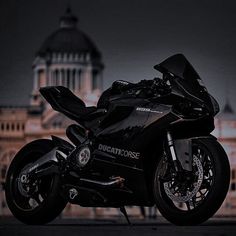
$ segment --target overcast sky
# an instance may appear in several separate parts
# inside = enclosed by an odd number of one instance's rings
[[[156,74],[153,66],[170,55],[177,53],[184,53],[199,73],[209,90],[222,105],[228,93],[232,105],[236,111],[236,62],[235,58],[236,50],[236,1],[202,0],[105,0],[38,0],[2,0],[0,4],[0,105],[24,105],[29,103],[29,95],[32,89],[33,75],[31,67],[35,53],[40,47],[45,38],[59,27],[59,18],[64,12],[69,1],[73,12],[79,19],[79,28],[85,32],[91,38],[102,53],[105,66],[104,75],[104,88],[108,87],[114,80],[121,79],[135,82],[142,79],[152,79]]]

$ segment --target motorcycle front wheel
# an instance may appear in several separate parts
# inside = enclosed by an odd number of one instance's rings
[[[9,209],[16,218],[26,224],[36,224],[36,225],[48,223],[58,216],[65,207],[66,206],[66,202],[60,194],[61,186],[60,177],[56,174],[42,177],[38,179],[27,178],[24,173],[24,169],[45,154],[51,151],[54,147],[54,146],[51,140],[41,139],[32,142],[23,147],[16,155],[9,167],[6,180],[5,191],[6,198]]]
[[[216,140],[212,139],[203,138],[192,141],[192,148],[193,159],[192,166],[192,171],[184,171],[177,174],[170,166],[168,162],[168,158],[164,155],[158,163],[154,179],[154,197],[157,207],[162,215],[170,222],[177,225],[196,225],[202,223],[214,215],[224,201],[228,190],[230,179],[230,168],[228,158],[223,148]]]

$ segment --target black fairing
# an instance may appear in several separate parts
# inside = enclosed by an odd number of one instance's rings
[[[52,106],[56,110],[61,112],[70,118],[82,124],[82,128],[75,125],[70,126],[67,131],[69,137],[74,144],[78,144],[78,149],[83,145],[89,145],[92,153],[92,159],[87,168],[79,173],[81,177],[89,179],[102,180],[106,180],[113,176],[119,176],[125,179],[125,186],[129,192],[121,191],[101,191],[109,200],[105,203],[96,202],[93,206],[142,205],[152,205],[152,185],[153,175],[158,159],[163,153],[166,140],[166,131],[171,131],[175,139],[181,139],[198,136],[207,135],[214,129],[214,121],[213,117],[217,110],[217,105],[213,106],[213,100],[202,83],[201,79],[193,68],[183,55],[177,54],[154,67],[164,73],[164,79],[170,80],[171,88],[165,94],[157,80],[142,81],[138,84],[134,84],[122,82],[114,83],[114,85],[103,93],[97,104],[97,108],[93,107],[89,108],[77,97],[71,93],[68,89],[60,86],[54,87],[48,87],[40,89],[41,93]],[[202,112],[195,116],[188,117],[179,110],[179,104],[190,103],[202,107]],[[105,109],[108,111],[100,116],[90,114],[97,114],[98,109]],[[193,109],[196,107],[191,106],[187,109]],[[83,201],[82,206],[87,204]],[[90,201],[87,205],[91,206]]]
[[[180,89],[184,96],[192,99],[192,100],[205,105],[210,113],[214,115],[217,113],[214,108],[212,98],[204,85],[202,80],[198,74],[193,67],[185,57],[185,56],[181,54],[177,54],[170,57],[153,67],[164,74],[170,74],[174,75],[174,79],[169,81],[173,83],[171,84],[174,90],[176,86],[178,91]]]

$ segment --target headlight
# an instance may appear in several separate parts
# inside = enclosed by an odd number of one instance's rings
[[[188,101],[189,102],[182,102],[174,105],[173,107],[173,111],[178,115],[184,118],[189,119],[194,119],[199,118],[207,114],[206,108],[196,103]]]

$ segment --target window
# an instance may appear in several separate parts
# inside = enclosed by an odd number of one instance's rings
[[[231,183],[231,191],[235,191],[236,190],[236,186],[235,183]]]
[[[58,128],[62,127],[62,122],[60,121],[54,121],[52,124],[53,129],[54,128]]]
[[[234,168],[231,172],[231,175],[232,179],[235,179],[235,172]]]

